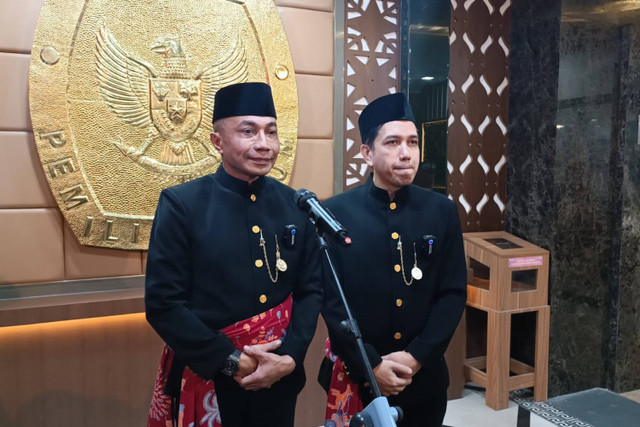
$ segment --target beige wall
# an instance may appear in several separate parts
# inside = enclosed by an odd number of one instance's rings
[[[39,161],[31,128],[28,106],[28,72],[33,36],[42,0],[17,1],[0,0],[0,93],[2,97],[0,104],[0,240],[0,284],[30,283],[143,274],[143,253],[90,247],[79,245],[64,221],[51,195]],[[333,190],[333,1],[277,0],[276,4],[288,37],[295,69],[299,96],[299,136],[297,154],[290,185],[295,188],[307,187],[323,198],[330,196]]]
[[[151,333],[142,313],[123,316],[118,316],[4,328],[0,332],[0,373],[3,385],[0,395],[0,425],[10,427],[42,426],[55,427],[120,426],[144,426],[161,346],[157,337]]]
[[[67,426],[139,426],[144,424],[161,345],[160,341],[139,314],[85,320],[0,328],[0,425],[17,427],[30,425]],[[31,128],[28,106],[28,72],[31,46],[42,0],[0,0],[0,146],[0,286],[9,285],[144,274],[145,253],[86,247],[79,244],[65,222],[51,195],[39,161]],[[275,0],[289,41],[296,74],[299,98],[299,139],[291,186],[311,189],[323,200],[333,193],[333,0]],[[321,359],[325,333],[322,324],[307,358],[308,383],[299,401],[296,425],[303,427],[322,424],[324,394],[315,384],[315,375]]]

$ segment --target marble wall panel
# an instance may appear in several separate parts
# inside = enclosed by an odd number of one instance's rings
[[[512,10],[512,44],[507,191],[507,230],[551,251],[550,291],[551,321],[549,395],[554,396],[594,387],[606,387],[620,392],[640,388],[640,319],[638,315],[640,296],[640,146],[638,142],[638,119],[640,112],[640,39],[638,35],[639,22],[623,13],[615,16],[583,10],[582,19],[566,19],[569,10],[574,16],[584,6],[571,1],[542,0],[535,2],[515,1]]]
[[[507,208],[506,229],[548,250],[551,246],[555,194],[553,186],[553,175],[550,170],[555,154],[555,145],[558,80],[558,48],[560,17],[560,5],[552,0],[536,2],[514,2],[512,10],[512,22],[511,41],[512,45],[511,70],[511,90],[509,100],[509,138],[507,172]]]
[[[539,2],[514,2],[512,6],[509,111],[508,154],[506,188],[507,199],[506,208],[506,230],[545,249],[550,249],[553,244],[555,208],[554,176],[552,169],[555,153],[555,145],[558,80],[560,4],[552,0],[544,0]],[[534,354],[534,321],[513,323],[512,352],[518,359],[526,362],[528,356]],[[553,367],[555,353],[551,351],[550,362]],[[551,328],[551,342],[555,340],[553,334],[556,328]],[[556,320],[554,307],[552,313],[552,320]]]
[[[640,303],[640,145],[638,128],[640,113],[640,47],[640,26],[635,24],[631,30],[628,69],[628,79],[625,86],[627,99],[626,124],[626,134],[623,161],[624,177],[622,192],[622,200],[621,227],[622,235],[620,253],[620,276],[615,384],[618,391],[636,390],[640,388]]]
[[[623,235],[621,249],[621,270],[619,296],[619,308],[615,382],[617,390],[621,392],[640,389],[640,268],[640,262],[638,252],[640,245],[640,199],[639,195],[640,185],[640,175],[638,175],[638,159],[640,159],[640,150],[638,146],[632,148],[635,158],[634,165],[628,164],[628,170],[635,169],[635,177],[629,176],[625,178],[624,203],[622,223]]]
[[[550,386],[558,394],[580,390],[591,386],[614,387],[608,365],[616,355],[610,344],[616,321],[614,312],[617,308],[617,302],[611,299],[617,288],[613,263],[616,256],[617,231],[613,224],[619,215],[614,195],[619,192],[613,175],[619,166],[616,154],[617,147],[613,143],[616,105],[619,101],[616,97],[616,49],[611,48],[619,43],[616,28],[601,22],[564,23],[561,27],[559,88],[556,149],[554,164],[556,200],[556,228],[552,274],[554,283],[551,293],[551,304],[579,319],[572,327],[567,327],[568,320],[559,315],[552,321],[553,335],[552,344],[555,367],[551,372]]]

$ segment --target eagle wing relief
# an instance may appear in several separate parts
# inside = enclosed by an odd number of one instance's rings
[[[140,128],[148,128],[152,123],[149,107],[149,78],[158,76],[153,66],[126,53],[106,26],[102,24],[97,35],[96,46],[96,72],[101,94],[111,111],[124,123]]]
[[[112,142],[125,156],[135,160],[140,158],[158,135],[157,131],[154,126],[149,107],[150,100],[149,83],[150,79],[158,76],[157,72],[151,64],[134,57],[125,51],[104,22],[100,27],[96,36],[96,47],[95,52],[96,74],[101,95],[109,108],[120,121],[131,126],[147,130],[147,137],[139,148],[128,144],[119,137]]]
[[[216,92],[222,87],[235,83],[245,82],[248,78],[248,73],[247,56],[244,44],[239,36],[226,56],[221,61],[207,64],[201,68],[194,74],[193,79],[201,81],[203,106],[203,122],[200,128],[208,134],[212,129],[213,107]]]
[[[101,95],[112,113],[122,122],[135,127],[148,130],[146,139],[137,145],[118,137],[112,142],[124,156],[146,169],[155,173],[155,178],[168,183],[182,182],[211,172],[219,161],[219,155],[209,143],[209,134],[212,129],[213,103],[218,89],[232,83],[246,81],[249,73],[245,48],[239,36],[224,58],[205,65],[190,77],[185,72],[188,67],[187,57],[184,53],[178,35],[158,37],[150,49],[164,58],[164,64],[159,73],[148,63],[126,52],[106,26],[102,23],[96,36],[96,74]],[[149,147],[156,142],[162,143],[158,159],[145,155]],[[205,149],[206,157],[196,161],[192,147],[192,143],[198,143]]]

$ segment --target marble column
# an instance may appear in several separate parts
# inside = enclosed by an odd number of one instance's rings
[[[640,389],[640,182],[640,134],[638,130],[640,119],[640,23],[636,22],[628,26],[629,35],[628,66],[627,77],[622,86],[627,100],[624,142],[621,148],[621,167],[623,172],[621,194],[621,238],[619,264],[619,291],[616,344],[615,388],[620,391]]]
[[[638,251],[640,240],[640,165],[637,127],[640,110],[640,39],[633,12],[615,11],[606,5],[590,10],[582,1],[516,0],[512,8],[512,46],[507,188],[506,230],[551,251],[550,289],[551,319],[550,359],[550,396],[596,387],[605,387],[618,391],[640,388],[640,349],[638,308],[640,304],[640,258]]]

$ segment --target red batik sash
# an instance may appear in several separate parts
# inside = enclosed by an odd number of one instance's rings
[[[186,366],[182,375],[177,427],[184,427],[205,425],[211,427],[221,427],[221,419],[213,380],[205,380],[196,374]],[[265,344],[283,337],[288,327],[291,314],[292,300],[291,294],[283,303],[267,311],[229,326],[222,330],[240,351],[246,345],[254,345]],[[148,420],[148,427],[173,427],[173,408],[172,397],[166,395],[164,391],[175,352],[165,345],[157,374]]]
[[[357,384],[350,379],[345,370],[344,363],[335,355],[331,351],[330,342],[327,338],[325,345],[325,357],[334,362],[327,400],[325,419],[324,427],[344,427],[348,426],[352,417],[357,413],[363,411],[363,405],[360,396]]]

